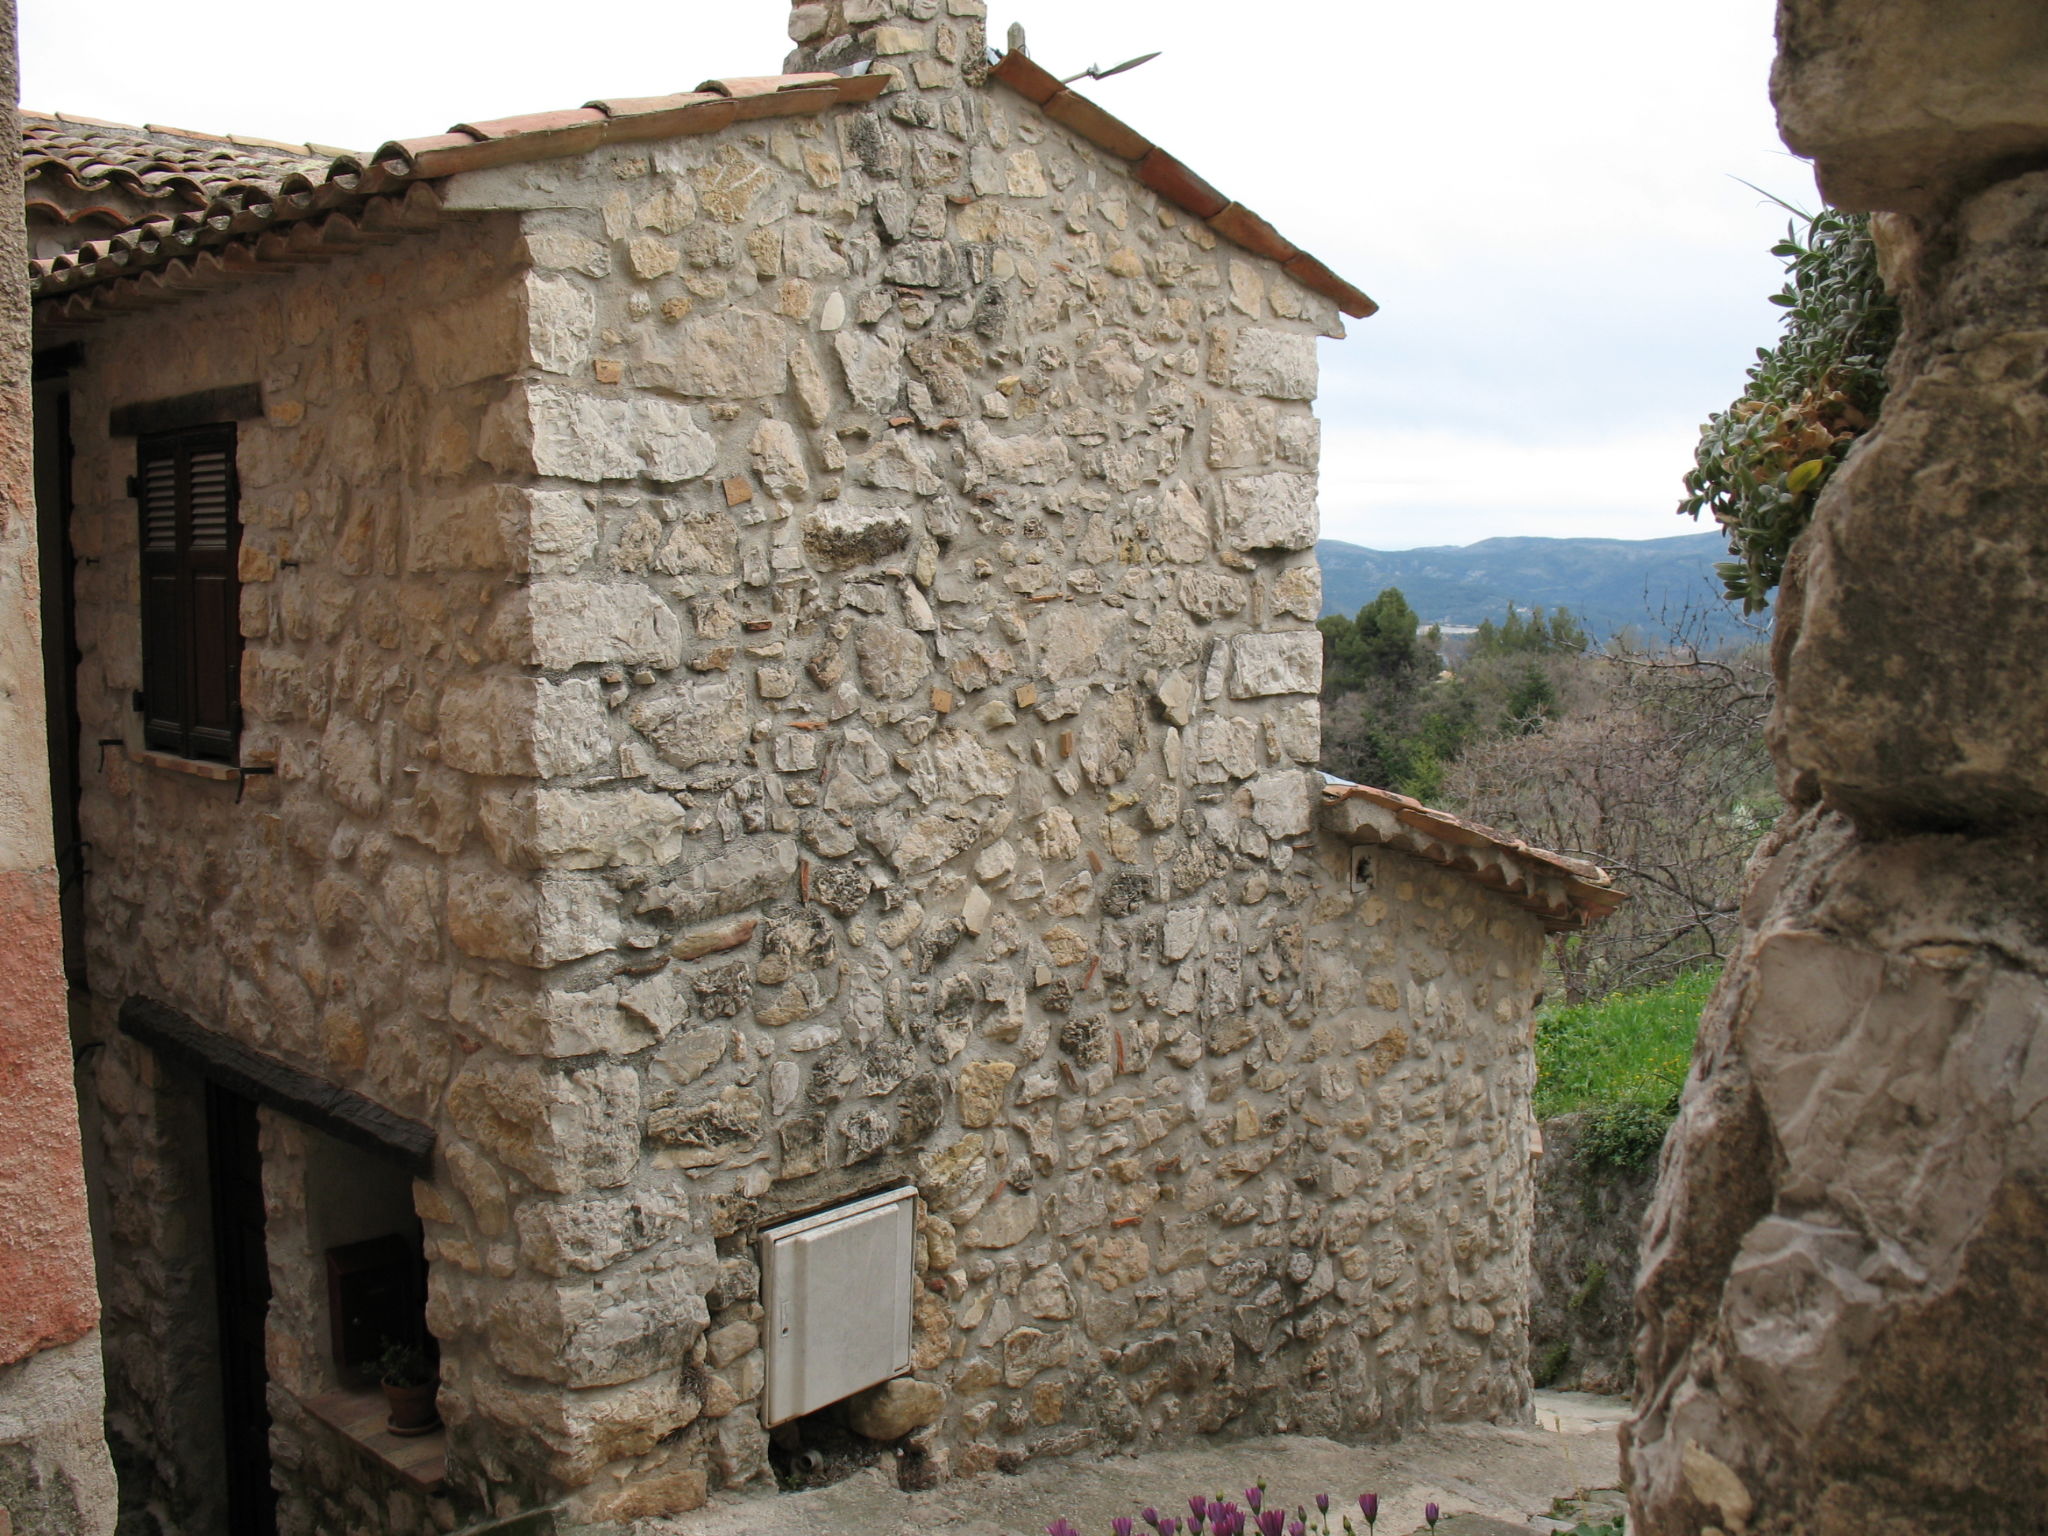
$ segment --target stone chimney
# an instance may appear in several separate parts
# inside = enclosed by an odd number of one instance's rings
[[[906,90],[947,90],[961,81],[978,82],[986,70],[985,0],[806,0],[790,9],[789,35],[796,46],[784,66],[788,72],[844,70],[869,60],[873,69],[897,74]]]

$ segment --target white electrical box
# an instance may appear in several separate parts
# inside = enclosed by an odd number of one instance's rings
[[[884,1192],[762,1231],[760,1242],[766,1319],[766,1383],[762,1418],[770,1426],[801,1416],[910,1370],[916,1189],[907,1187]]]

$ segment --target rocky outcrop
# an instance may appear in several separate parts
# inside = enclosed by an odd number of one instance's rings
[[[1895,211],[1876,221],[1888,277],[1906,314],[1884,418],[1825,493],[1787,571],[1774,654],[1782,693],[1771,742],[1792,809],[1755,859],[1740,948],[1704,1018],[1682,1114],[1667,1145],[1638,1282],[1638,1415],[1624,1433],[1635,1520],[1643,1534],[2020,1532],[2037,1529],[2048,1482],[2048,1113],[2048,905],[2043,873],[2048,697],[2036,662],[2048,633],[2038,588],[2048,567],[2048,300],[2048,173],[2024,173],[2048,152],[2040,73],[2047,33],[2036,10],[1908,3],[1853,8],[1791,0],[1781,6],[1777,96],[1788,143],[1817,154],[1822,185],[1851,204]]]

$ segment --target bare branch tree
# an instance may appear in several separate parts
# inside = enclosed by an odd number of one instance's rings
[[[1462,812],[1555,850],[1594,860],[1612,870],[1634,899],[1596,931],[1559,940],[1553,958],[1567,1001],[1584,1001],[1619,989],[1656,984],[1702,961],[1722,957],[1735,930],[1742,866],[1778,810],[1762,731],[1772,695],[1767,660],[1760,645],[1705,653],[1683,646],[1656,654],[1619,649],[1584,663],[1596,675],[1603,695],[1591,709],[1525,732],[1475,743],[1449,768],[1445,797]]]

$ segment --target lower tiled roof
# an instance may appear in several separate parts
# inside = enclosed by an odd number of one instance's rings
[[[1603,868],[1590,862],[1537,848],[1514,836],[1427,806],[1405,795],[1324,776],[1324,825],[1349,841],[1377,843],[1426,859],[1485,886],[1538,916],[1547,931],[1581,931],[1604,919],[1628,899]]]
[[[160,125],[133,126],[68,115],[22,112],[23,169],[29,205],[68,220],[97,196],[114,190],[156,206],[165,214],[184,209],[201,209],[221,201],[270,198],[288,184],[313,184],[326,179],[338,161],[359,165],[350,151],[308,144],[288,144],[242,137],[218,137]]]

